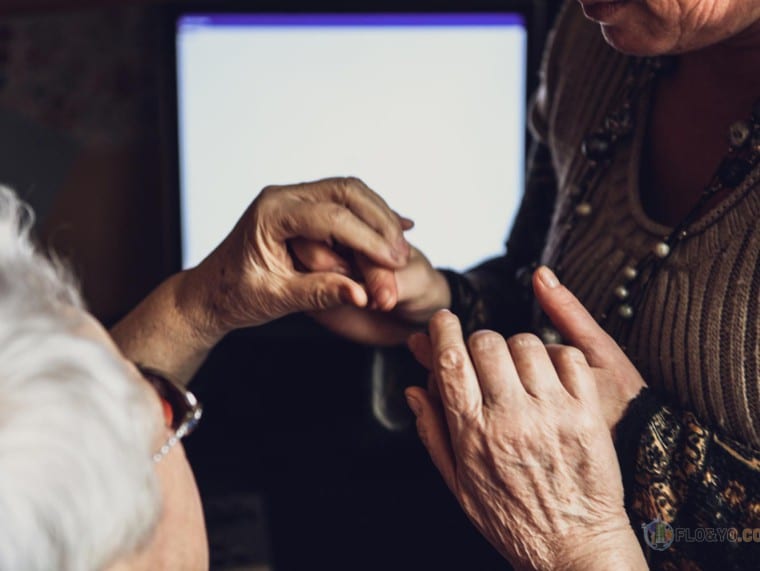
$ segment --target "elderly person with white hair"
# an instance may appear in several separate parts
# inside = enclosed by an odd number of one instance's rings
[[[199,419],[200,407],[183,387],[217,341],[232,328],[257,325],[294,311],[327,307],[339,303],[368,304],[363,286],[335,272],[303,274],[293,268],[285,242],[293,235],[339,241],[360,251],[381,251],[371,259],[390,268],[404,264],[409,251],[402,232],[408,225],[358,179],[330,179],[309,184],[268,188],[256,200],[227,239],[200,266],[169,278],[109,335],[86,311],[74,280],[60,263],[42,256],[29,239],[33,213],[9,190],[0,186],[0,571],[190,570],[208,568],[207,542],[198,492],[180,441]]]

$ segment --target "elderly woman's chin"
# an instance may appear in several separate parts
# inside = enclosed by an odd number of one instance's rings
[[[672,52],[675,43],[666,29],[659,30],[661,23],[654,21],[643,5],[635,0],[579,0],[582,10],[588,19],[599,24],[603,35],[608,44],[619,51],[630,55],[643,56],[650,56],[661,55]]]
[[[644,57],[671,55],[689,50],[680,49],[666,38],[624,26],[615,26],[602,24],[601,29],[603,37],[609,45],[618,51],[628,55]]]
[[[662,0],[655,3],[648,0],[579,0],[585,16],[600,25],[603,36],[609,45],[622,53],[638,56],[674,55],[698,50],[729,40],[733,42],[746,36],[755,47],[760,34],[760,3],[755,0],[731,0],[732,4],[722,4],[717,0]],[[682,10],[673,9],[677,3]]]

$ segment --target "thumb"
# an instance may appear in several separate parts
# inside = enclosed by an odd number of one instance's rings
[[[299,275],[290,282],[289,295],[293,305],[292,311],[310,311],[327,309],[340,306],[351,305],[358,307],[365,307],[368,301],[367,294],[364,288],[359,284],[346,276],[332,272],[314,272]]]
[[[604,368],[608,365],[619,364],[620,356],[624,354],[621,348],[602,328],[582,304],[564,285],[560,284],[555,274],[547,266],[542,266],[533,274],[533,285],[536,298],[542,308],[567,343],[581,350],[592,367]]]

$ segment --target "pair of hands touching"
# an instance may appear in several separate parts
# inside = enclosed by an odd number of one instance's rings
[[[396,213],[359,179],[348,178],[264,189],[220,246],[196,268],[186,274],[179,304],[193,306],[200,337],[210,346],[232,329],[258,325],[293,312],[308,311],[325,326],[358,342],[393,345],[407,338],[416,358],[432,372],[429,391],[413,387],[406,392],[423,442],[444,479],[476,526],[512,564],[519,568],[554,569],[563,567],[593,569],[607,552],[606,567],[646,568],[624,511],[622,483],[610,432],[645,382],[618,346],[546,267],[533,276],[536,298],[570,346],[544,346],[535,336],[524,334],[505,340],[494,332],[477,332],[466,345],[457,318],[445,310],[451,302],[445,278],[403,236],[413,223]],[[425,326],[429,322],[430,336],[416,332]]]
[[[242,216],[230,234],[200,265],[189,272],[185,306],[204,309],[206,315],[200,325],[201,333],[214,343],[230,330],[259,325],[291,313],[308,311],[329,327],[357,341],[378,344],[398,344],[430,317],[435,309],[448,305],[448,288],[442,276],[432,268],[426,258],[406,241],[404,234],[414,223],[390,209],[383,199],[357,178],[332,178],[309,183],[265,188]],[[342,330],[345,321],[351,324]]]
[[[194,318],[197,336],[206,339],[209,347],[234,329],[259,325],[291,313],[308,312],[324,326],[354,341],[377,345],[393,345],[405,341],[411,334],[425,327],[436,311],[450,306],[450,293],[445,278],[433,268],[425,256],[405,240],[404,232],[413,226],[412,221],[397,214],[361,180],[354,178],[332,178],[314,182],[265,188],[239,220],[232,232],[200,265],[186,275],[179,302]],[[608,428],[613,429],[629,402],[644,385],[641,377],[616,343],[604,332],[573,295],[563,287],[547,296],[541,288],[536,290],[538,300],[567,343],[580,349],[591,365]]]

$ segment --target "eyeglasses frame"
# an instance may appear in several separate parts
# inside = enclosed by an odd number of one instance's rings
[[[203,407],[192,392],[186,389],[179,383],[171,379],[156,369],[135,363],[138,370],[144,378],[156,391],[161,399],[168,403],[173,412],[172,433],[158,451],[153,454],[152,459],[154,463],[160,462],[176,444],[195,430],[203,414]],[[181,410],[176,409],[181,406]]]

